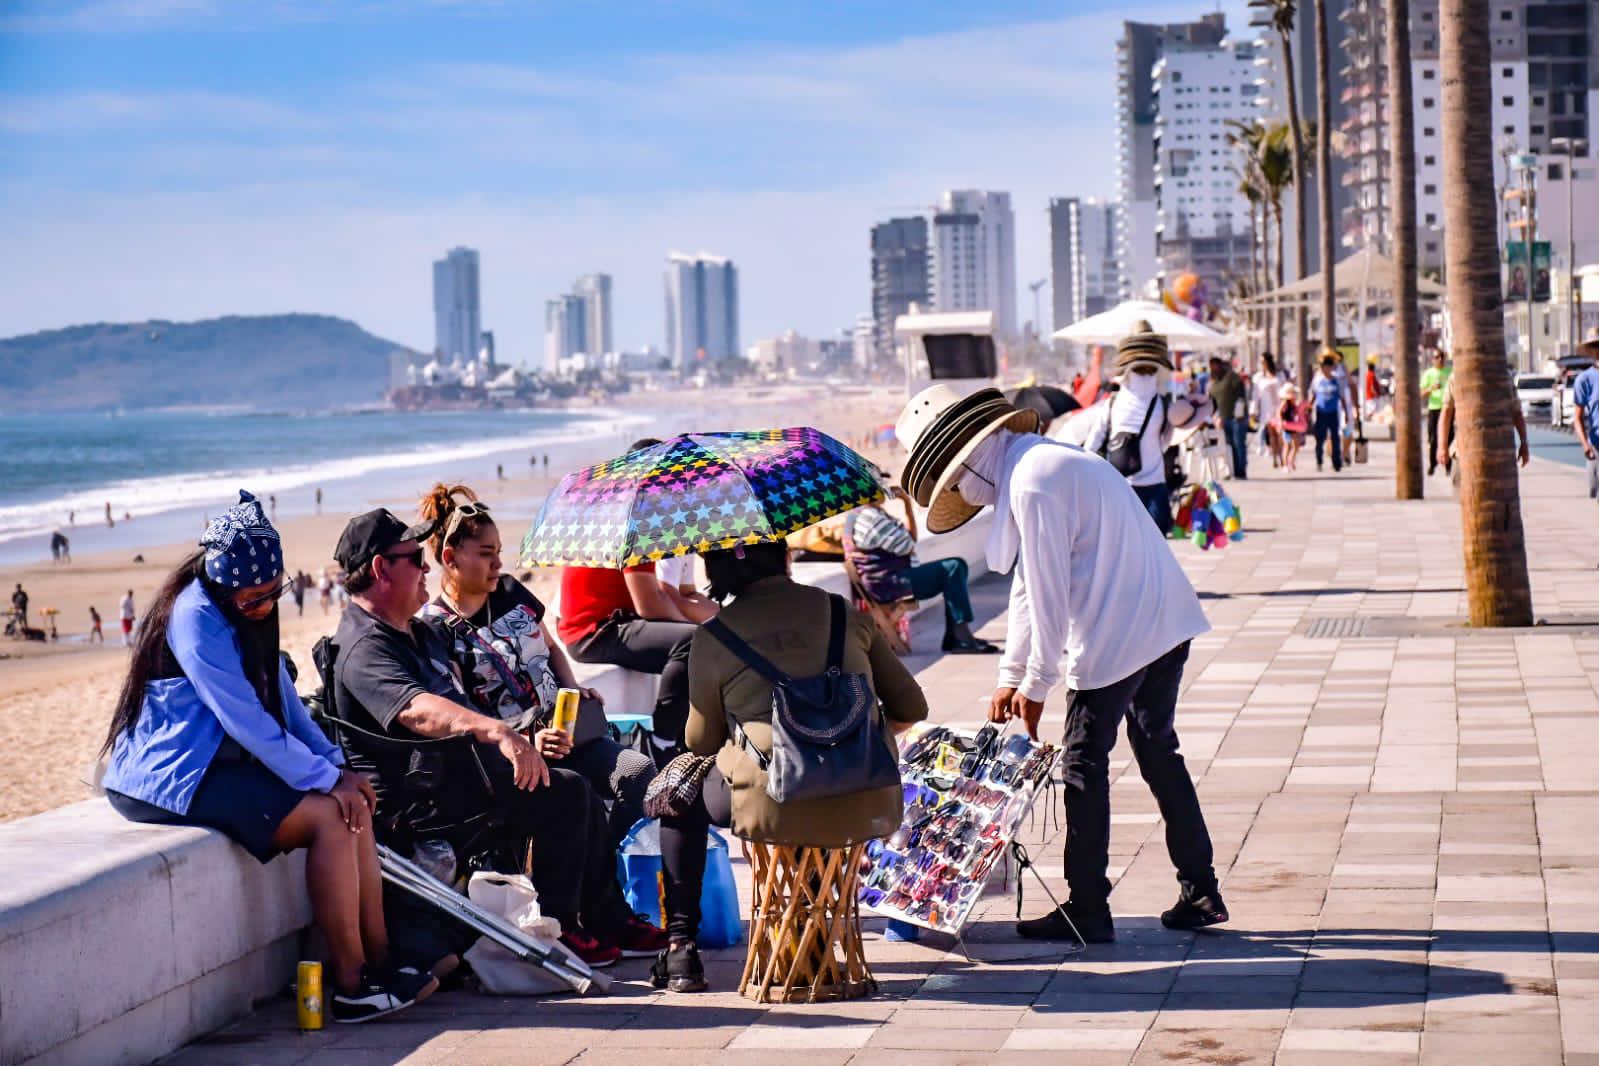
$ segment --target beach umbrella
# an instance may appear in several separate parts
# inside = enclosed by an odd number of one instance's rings
[[[869,461],[818,429],[801,428],[686,434],[567,475],[547,500],[522,544],[521,566],[582,566],[621,568],[668,557],[782,540],[790,533],[850,509],[883,500],[884,492]]]
[[[1044,426],[1067,412],[1079,409],[1082,405],[1065,389],[1048,385],[1028,385],[1011,391],[1007,397],[1015,407],[1037,411]]]
[[[1171,348],[1181,351],[1208,350],[1236,346],[1236,339],[1177,313],[1154,301],[1129,300],[1099,314],[1082,319],[1054,333],[1053,338],[1087,344],[1115,345],[1133,332],[1141,332],[1140,322],[1148,322],[1154,332],[1166,336]]]

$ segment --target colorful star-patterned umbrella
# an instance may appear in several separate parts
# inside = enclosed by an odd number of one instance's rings
[[[846,446],[816,429],[804,428],[688,434],[568,475],[546,502],[522,545],[521,566],[582,566],[621,568],[674,556],[772,541],[831,516],[884,498],[872,464]]]

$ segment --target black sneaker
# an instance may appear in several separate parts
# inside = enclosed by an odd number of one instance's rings
[[[969,654],[980,655],[997,654],[1001,651],[998,646],[976,637],[968,638],[945,637],[942,644],[942,651],[949,654]]]
[[[686,993],[704,991],[708,986],[705,978],[703,964],[695,944],[691,942],[661,950],[651,968],[651,983],[654,988]]]
[[[1229,914],[1219,892],[1212,892],[1193,899],[1183,897],[1169,910],[1162,913],[1161,922],[1167,929],[1182,930],[1192,930],[1223,923],[1229,920]]]
[[[1108,904],[1090,907],[1070,901],[1044,916],[1015,923],[1017,934],[1025,939],[1051,941],[1079,941],[1087,944],[1112,943],[1115,939],[1113,919]]]
[[[404,970],[398,970],[377,981],[364,973],[360,989],[352,993],[335,992],[332,998],[331,1013],[336,1023],[357,1024],[395,1013],[424,1000],[438,988],[438,980],[430,974]]]

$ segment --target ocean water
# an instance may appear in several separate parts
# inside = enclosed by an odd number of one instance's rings
[[[347,511],[358,501],[384,498],[398,485],[413,488],[419,472],[492,479],[495,462],[504,462],[509,476],[527,474],[529,455],[549,453],[552,476],[575,448],[620,442],[632,427],[653,422],[652,415],[598,410],[578,412],[547,410],[404,413],[400,412],[287,414],[183,410],[103,414],[0,414],[0,561],[46,556],[49,531],[60,528],[72,538],[74,551],[92,550],[107,539],[103,512],[108,501],[121,531],[114,543],[126,546],[172,539],[165,529],[181,513],[186,526],[230,504],[243,486],[264,499],[274,493],[289,513],[310,511],[313,487],[324,487],[329,510]],[[125,512],[138,520],[124,528]],[[149,523],[151,516],[167,516],[169,521]]]

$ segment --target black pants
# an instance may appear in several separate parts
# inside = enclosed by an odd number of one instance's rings
[[[1212,845],[1191,778],[1179,750],[1173,715],[1189,646],[1186,641],[1136,673],[1103,688],[1070,692],[1064,743],[1064,765],[1067,838],[1065,873],[1073,900],[1093,906],[1105,902],[1111,887],[1106,875],[1110,829],[1108,763],[1121,723],[1126,720],[1128,738],[1143,778],[1154,795],[1166,827],[1166,847],[1186,899],[1216,891]]]
[[[1332,466],[1335,471],[1340,471],[1343,466],[1341,437],[1338,412],[1315,410],[1314,415],[1315,455],[1318,469],[1322,468],[1324,441],[1330,444]]]
[[[1170,504],[1171,492],[1166,483],[1163,481],[1157,484],[1145,486],[1132,486],[1133,490],[1157,526],[1163,536],[1170,534],[1175,523]]]
[[[563,759],[552,762],[551,766],[575,772],[584,777],[600,796],[611,801],[608,831],[613,848],[643,815],[644,795],[656,772],[655,764],[648,756],[620,744],[603,735],[576,747]]]
[[[689,693],[687,664],[690,642],[698,627],[688,622],[649,621],[619,614],[609,619],[590,634],[573,643],[567,650],[579,662],[614,664],[630,670],[660,675],[652,729],[659,736],[667,739],[682,738],[688,713]]]
[[[1438,450],[1438,433],[1441,414],[1441,409],[1429,409],[1427,413],[1428,465],[1428,474],[1435,473],[1438,464],[1437,460]]]
[[[714,766],[706,777],[700,797],[695,806],[683,815],[661,819],[661,848],[664,879],[663,915],[667,932],[673,941],[693,940],[697,935],[701,918],[701,898],[707,858],[707,831],[709,826],[728,827],[731,819],[731,795],[722,775]]]
[[[617,881],[616,854],[612,843],[604,803],[582,775],[571,770],[550,768],[550,782],[530,791],[516,788],[510,763],[495,749],[482,744],[479,749],[496,794],[504,805],[507,832],[513,840],[530,840],[532,852],[531,880],[538,892],[542,911],[558,920],[564,929],[579,927],[605,939],[632,915]]]

